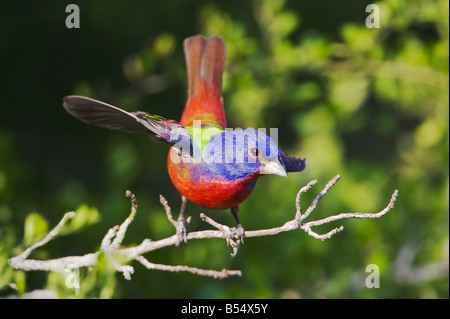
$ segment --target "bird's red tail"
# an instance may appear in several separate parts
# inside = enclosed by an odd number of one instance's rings
[[[184,42],[184,49],[188,73],[188,99],[180,123],[186,126],[191,125],[194,120],[201,120],[203,125],[210,125],[219,126],[225,129],[226,125],[225,113],[223,108],[222,93],[222,77],[224,69],[226,52],[225,42],[221,37],[213,36],[209,38],[205,38],[201,35],[197,35],[186,39]]]

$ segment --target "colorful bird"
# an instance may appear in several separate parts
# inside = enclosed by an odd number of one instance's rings
[[[224,40],[216,35],[208,38],[198,35],[185,39],[184,48],[188,74],[188,99],[180,121],[179,122],[143,112],[128,112],[108,104],[82,96],[68,96],[64,98],[64,108],[73,116],[84,122],[103,127],[134,133],[143,133],[171,144],[167,163],[169,175],[175,187],[182,194],[182,203],[177,230],[179,242],[186,242],[186,224],[184,217],[186,202],[190,201],[202,207],[219,210],[230,209],[238,225],[233,234],[243,239],[244,231],[238,217],[239,206],[251,193],[258,178],[267,173],[287,177],[287,172],[302,171],[305,167],[306,159],[287,155],[281,151],[271,137],[259,130],[252,129],[240,130],[226,129],[226,121],[222,96],[222,77],[225,63],[226,49]]]

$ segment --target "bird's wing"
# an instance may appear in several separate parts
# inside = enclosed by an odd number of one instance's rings
[[[306,164],[307,160],[304,158],[297,157],[292,155],[288,155],[281,151],[280,150],[282,160],[285,166],[287,172],[299,172],[305,169]]]
[[[176,143],[180,142],[182,136],[190,136],[188,132],[183,125],[173,120],[166,119],[162,117],[142,112],[128,112],[106,103],[82,96],[66,96],[63,105],[67,112],[83,122],[106,128],[125,131],[131,133],[142,133],[150,135],[150,137],[165,141],[172,145]]]
[[[222,77],[224,69],[226,52],[226,46],[224,41],[221,37],[213,36],[205,39],[202,35],[197,35],[186,39],[184,42],[184,49],[188,73],[188,98],[180,123],[186,126],[192,126],[194,120],[200,120],[202,125],[207,125],[222,128],[226,128],[226,121],[222,97]]]

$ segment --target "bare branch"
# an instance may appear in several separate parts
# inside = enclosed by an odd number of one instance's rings
[[[168,219],[172,224],[175,228],[178,237],[177,238],[176,246],[180,246],[181,244],[186,243],[188,239],[187,236],[187,228],[191,220],[191,216],[189,216],[185,221],[183,215],[186,202],[185,201],[182,205],[182,212],[180,212],[179,220],[175,220],[172,215],[170,206],[168,204],[167,200],[161,194],[160,196],[160,202],[163,206],[165,210]]]
[[[328,217],[320,220],[308,222],[307,224],[312,226],[316,226],[342,219],[352,218],[367,219],[371,219],[380,218],[388,212],[393,209],[396,199],[398,195],[398,190],[395,190],[391,197],[391,199],[389,203],[384,209],[377,213],[342,213],[338,215]]]
[[[198,275],[216,278],[218,279],[222,279],[226,278],[230,276],[242,276],[241,270],[231,270],[223,269],[219,271],[200,269],[199,268],[180,265],[175,266],[160,264],[151,263],[145,258],[141,256],[136,256],[135,259],[137,260],[148,269],[154,270],[154,269],[158,270],[174,272],[187,272]]]
[[[10,263],[13,268],[28,271],[32,270],[53,271],[62,273],[67,272],[67,268],[94,266],[98,261],[99,254],[103,252],[107,258],[114,266],[116,270],[123,273],[125,279],[130,280],[134,271],[133,267],[124,263],[134,260],[138,261],[148,269],[175,272],[186,272],[198,275],[222,279],[231,276],[242,276],[241,271],[224,269],[220,271],[202,269],[181,265],[165,265],[152,263],[142,255],[166,247],[179,245],[179,238],[177,234],[160,240],[154,241],[145,238],[140,245],[132,247],[120,248],[127,230],[137,213],[137,202],[135,196],[128,190],[125,195],[131,199],[131,213],[122,224],[110,228],[102,240],[99,251],[81,256],[71,256],[48,260],[39,260],[27,259],[32,251],[43,246],[59,234],[66,221],[74,216],[75,212],[70,212],[65,215],[55,228],[50,231],[42,240],[34,244],[19,255],[10,259]],[[388,205],[382,210],[376,213],[343,213],[318,220],[302,223],[317,206],[319,201],[336,183],[340,178],[339,174],[327,183],[323,189],[314,199],[303,215],[301,209],[301,196],[317,183],[315,179],[299,190],[296,198],[295,205],[296,209],[295,218],[278,227],[267,229],[245,231],[244,236],[248,238],[276,235],[283,232],[301,229],[314,238],[324,240],[343,230],[343,226],[337,227],[324,234],[318,234],[312,230],[312,227],[323,225],[338,220],[352,218],[368,219],[379,218],[392,210],[398,195],[398,190],[394,191]],[[200,218],[217,230],[205,230],[186,233],[186,241],[197,239],[218,238],[225,239],[233,249],[233,256],[237,253],[241,240],[238,234],[234,233],[232,228],[219,223],[202,213]],[[170,207],[165,198],[160,195],[160,201],[164,208],[168,219],[178,231],[178,222],[173,218]]]
[[[177,225],[177,223],[173,217],[172,215],[170,206],[169,206],[167,201],[164,196],[160,195],[160,202],[164,208],[168,219],[173,225],[176,229]]]
[[[115,238],[112,243],[108,248],[110,251],[114,251],[118,249],[120,246],[125,236],[128,227],[134,219],[135,216],[137,212],[137,202],[135,196],[131,191],[127,190],[126,192],[126,196],[131,199],[131,203],[132,205],[130,214],[126,219],[120,226],[117,231],[115,235]]]
[[[16,257],[17,258],[26,259],[29,255],[31,252],[40,247],[43,246],[53,239],[53,238],[57,236],[63,226],[67,221],[75,216],[75,212],[72,211],[65,214],[62,219],[53,230],[52,230],[40,241],[34,244],[23,252],[23,253]]]
[[[336,175],[333,179],[328,182],[325,187],[316,197],[308,208],[305,213],[301,218],[300,220],[302,221],[307,218],[310,214],[316,207],[317,205],[319,200],[330,190],[332,186],[334,186],[337,181],[341,178],[340,175]]]
[[[12,267],[17,269],[28,270],[45,270],[47,271],[52,270],[56,272],[64,272],[64,268],[76,257],[61,259],[57,262],[51,264],[46,261],[31,260],[27,260],[27,257],[36,249],[46,244],[58,235],[64,225],[67,221],[75,216],[75,212],[72,211],[65,214],[59,223],[40,241],[32,245],[19,255],[10,259],[9,261]]]
[[[301,212],[300,200],[301,202],[301,195],[309,190],[313,185],[317,184],[317,180],[311,180],[307,185],[300,189],[297,195],[296,200],[296,214],[295,219],[300,221],[304,219],[304,218],[301,217],[302,213]]]

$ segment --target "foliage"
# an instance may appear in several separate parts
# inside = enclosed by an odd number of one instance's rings
[[[100,1],[79,1],[82,28],[68,30],[64,25],[66,1],[27,3],[25,11],[18,0],[6,2],[0,16],[0,57],[2,64],[0,107],[0,295],[20,294],[43,288],[54,289],[60,297],[119,298],[227,298],[448,298],[448,273],[441,273],[428,266],[448,262],[448,206],[449,14],[448,0],[386,0],[376,2],[382,11],[379,30],[365,27],[367,1],[313,2],[268,0],[216,2],[212,1],[153,2],[143,1],[128,2],[112,0],[106,4]],[[129,202],[123,194],[129,188],[138,196],[139,212],[126,241],[134,245],[146,238],[158,239],[173,232],[158,201],[162,193],[174,208],[181,202],[165,170],[167,146],[149,142],[147,138],[86,126],[67,115],[62,108],[62,97],[71,94],[87,95],[130,110],[142,110],[178,120],[186,97],[186,73],[182,49],[182,39],[198,33],[223,36],[229,48],[223,89],[229,127],[277,127],[279,144],[286,152],[308,158],[307,170],[286,179],[270,177],[262,178],[249,198],[241,207],[241,221],[247,230],[279,226],[293,216],[295,196],[299,188],[312,178],[324,183],[339,172],[344,178],[318,207],[324,216],[345,211],[376,212],[386,205],[394,188],[400,189],[395,210],[377,221],[346,221],[344,232],[320,243],[302,232],[246,241],[232,260],[223,241],[191,242],[185,247],[158,251],[145,257],[154,262],[218,269],[242,269],[243,277],[221,281],[189,275],[149,271],[138,265],[130,283],[107,265],[81,272],[81,289],[78,295],[66,287],[64,275],[13,271],[6,262],[58,222],[65,212],[79,209],[79,218],[68,226],[65,235],[36,252],[34,258],[52,258],[95,251],[108,228],[121,222],[129,213]],[[364,286],[366,265],[377,264],[381,270],[380,288],[369,289]],[[191,204],[185,214],[192,215],[191,230],[207,228],[197,216],[204,210]],[[211,217],[227,224],[234,223],[230,213],[208,212]]]

